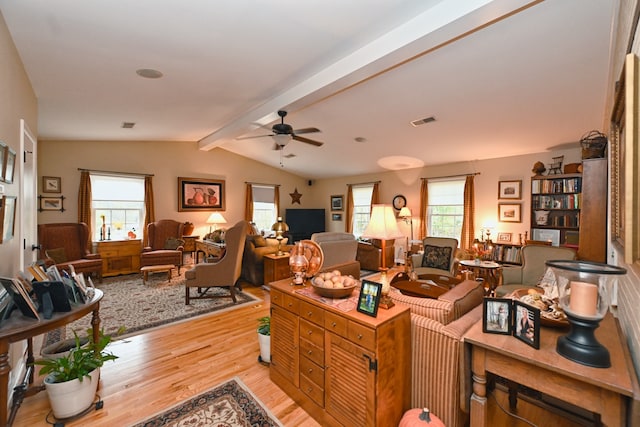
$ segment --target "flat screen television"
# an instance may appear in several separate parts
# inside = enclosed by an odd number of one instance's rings
[[[309,239],[313,233],[325,231],[325,209],[286,209],[285,215],[285,221],[289,227],[289,231],[288,233],[291,243],[301,240]]]

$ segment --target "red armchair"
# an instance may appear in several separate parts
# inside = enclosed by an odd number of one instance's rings
[[[147,228],[148,244],[144,247],[140,257],[140,267],[158,265],[176,265],[179,275],[182,264],[184,245],[183,235],[184,223],[169,219],[162,219],[148,224]]]

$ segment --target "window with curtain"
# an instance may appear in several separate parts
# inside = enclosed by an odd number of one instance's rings
[[[261,185],[252,185],[253,203],[253,216],[252,220],[256,225],[259,231],[264,231],[267,235],[271,233],[271,227],[277,220],[277,208],[275,202],[275,186]]]
[[[455,178],[457,179],[437,180],[429,180],[428,185],[428,197],[427,216],[428,220],[427,229],[427,235],[435,237],[449,237],[454,238],[460,241],[461,235],[464,211],[464,194],[465,178]]]
[[[356,238],[360,237],[366,228],[370,219],[372,194],[374,185],[372,183],[360,186],[354,186],[352,190],[354,203],[353,216],[353,233]]]
[[[128,232],[133,231],[138,238],[142,238],[142,231],[145,209],[145,200],[144,177],[134,177],[118,175],[98,174],[91,173],[91,179],[92,199],[91,203],[92,215],[92,237],[94,241],[102,239],[119,240],[128,238]],[[101,236],[103,217],[107,232],[105,236]]]

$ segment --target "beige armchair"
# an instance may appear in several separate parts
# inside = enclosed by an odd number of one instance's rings
[[[423,241],[424,253],[413,254],[411,257],[413,267],[417,274],[438,274],[452,277],[456,275],[457,271],[458,263],[456,256],[458,245],[457,239],[444,237],[426,237]]]
[[[38,224],[38,240],[40,248],[40,259],[44,260],[47,267],[51,265],[55,264],[59,270],[69,271],[72,265],[76,273],[82,273],[95,276],[98,280],[102,280],[102,260],[99,254],[92,253],[88,250],[90,238],[88,226],[84,223],[51,223],[51,224]]]
[[[394,250],[395,239],[387,240],[385,244],[385,254],[382,253],[382,241],[378,239],[371,239],[368,241],[358,241],[357,258],[363,270],[376,271],[381,269],[383,256],[385,260],[384,265],[389,267],[394,265]]]
[[[522,265],[518,266],[504,266],[502,270],[503,278],[502,282],[503,284],[496,289],[496,296],[502,297],[509,294],[518,289],[527,288],[534,288],[539,284],[547,269],[545,262],[551,260],[571,260],[576,259],[577,255],[575,249],[564,247],[558,247],[536,244],[528,244],[523,247],[521,253]]]
[[[180,275],[180,267],[182,266],[183,258],[184,240],[180,239],[183,235],[184,223],[169,219],[165,219],[149,223],[147,229],[148,243],[143,249],[140,258],[140,267],[158,265],[175,265]]]
[[[467,279],[436,299],[414,297],[401,294],[397,289],[393,288],[389,294],[395,302],[410,307],[411,313],[412,369],[411,407],[418,408],[427,407],[442,420],[445,425],[451,427],[461,427],[469,423],[469,400],[471,393],[471,377],[470,360],[466,357],[463,336],[470,327],[482,319],[482,303],[484,295],[483,284]]]
[[[218,262],[212,263],[200,263],[185,272],[185,303],[188,305],[191,299],[206,298],[231,297],[234,303],[237,301],[235,293],[237,284],[241,274],[242,260],[243,253],[247,230],[247,223],[242,220],[226,231],[225,242],[226,240],[226,250],[224,256]],[[216,295],[206,294],[211,287],[229,287],[230,295]],[[197,296],[191,297],[189,289],[193,287],[197,287]]]

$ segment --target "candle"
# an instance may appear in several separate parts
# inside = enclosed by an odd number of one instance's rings
[[[590,283],[575,281],[570,282],[570,288],[571,292],[570,296],[569,311],[577,315],[592,317],[597,315],[598,286]]]

